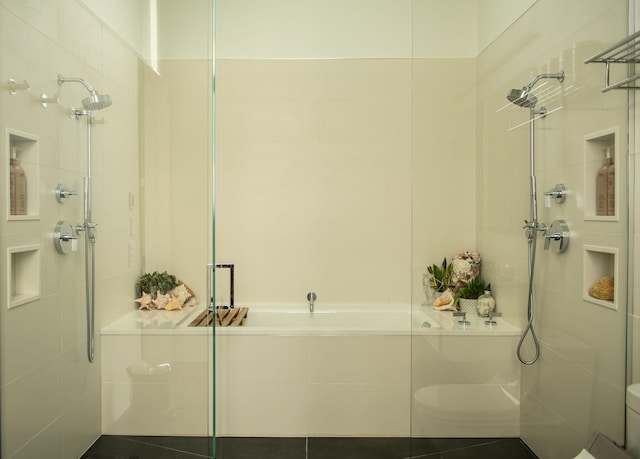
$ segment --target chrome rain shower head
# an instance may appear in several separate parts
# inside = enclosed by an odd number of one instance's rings
[[[564,71],[560,71],[559,73],[553,74],[542,74],[538,75],[527,85],[521,89],[512,89],[507,95],[507,99],[514,104],[524,108],[534,108],[538,101],[537,97],[529,93],[533,87],[540,79],[549,78],[557,79],[559,82],[563,82],[564,78]]]
[[[112,103],[112,98],[108,95],[101,95],[86,81],[80,78],[63,77],[60,73],[58,76],[57,81],[60,86],[67,82],[76,82],[81,84],[89,91],[90,95],[81,102],[84,109],[90,111],[100,110],[109,107]]]
[[[112,103],[111,97],[108,95],[101,95],[94,91],[90,96],[86,98],[81,101],[82,105],[85,110],[94,111],[103,109],[109,107]]]
[[[529,94],[529,88],[525,87],[521,89],[512,89],[507,96],[507,99],[514,104],[524,108],[534,108],[538,100],[534,95]]]

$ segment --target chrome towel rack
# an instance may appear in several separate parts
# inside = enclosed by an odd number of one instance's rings
[[[636,73],[633,64],[640,64],[640,31],[639,31],[615,43],[608,48],[585,60],[584,64],[595,63],[605,63],[605,87],[601,90],[603,93],[615,89],[626,89],[633,90],[640,89],[640,86],[630,85],[633,81],[640,79],[640,74]],[[611,64],[628,64],[630,77],[624,79],[612,84],[610,82],[610,76]]]

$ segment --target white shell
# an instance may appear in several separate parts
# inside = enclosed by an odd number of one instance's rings
[[[171,299],[171,295],[167,294],[162,294],[158,291],[154,300],[152,300],[153,304],[155,305],[157,309],[164,309]]]
[[[140,304],[140,309],[155,309],[155,305],[153,305],[151,295],[145,292],[142,292],[142,294],[140,298],[133,300],[136,302]]]

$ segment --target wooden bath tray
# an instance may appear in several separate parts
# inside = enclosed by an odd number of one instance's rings
[[[244,307],[240,308],[226,309],[216,310],[216,326],[220,326],[224,327],[229,326],[241,326],[245,318],[248,314],[248,308]],[[191,322],[189,326],[194,327],[203,327],[212,326],[214,316],[210,311],[206,310],[201,313]]]

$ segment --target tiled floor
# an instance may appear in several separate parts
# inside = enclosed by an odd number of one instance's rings
[[[218,438],[216,459],[423,459],[537,459],[521,440],[513,438],[503,439],[472,439],[432,438],[426,439],[386,438]],[[102,436],[81,459],[185,459],[212,458],[212,439],[208,437],[154,437],[132,436]]]

